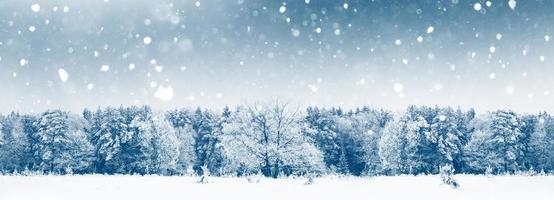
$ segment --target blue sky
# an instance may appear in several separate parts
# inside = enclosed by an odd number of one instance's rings
[[[12,111],[37,112],[52,108],[79,111],[85,107],[94,108],[98,106],[148,104],[159,109],[200,106],[214,108],[230,105],[283,99],[299,106],[315,105],[352,107],[366,105],[396,110],[411,104],[473,107],[481,111],[508,108],[523,112],[554,111],[553,96],[553,55],[554,1],[517,0],[513,10],[508,1],[453,0],[435,1],[393,1],[389,0],[331,1],[178,0],[149,1],[145,0],[89,0],[75,1],[5,0],[0,3],[0,112]]]

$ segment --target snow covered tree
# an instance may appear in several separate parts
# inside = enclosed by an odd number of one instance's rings
[[[368,107],[364,107],[358,111],[351,117],[360,142],[362,143],[361,147],[363,150],[363,155],[364,170],[359,173],[367,175],[374,175],[382,173],[382,165],[379,154],[379,141],[380,141],[385,127],[392,119],[392,115],[389,111],[369,109]]]
[[[525,171],[534,170],[534,166],[535,162],[533,151],[530,145],[532,137],[536,131],[536,128],[539,127],[537,124],[539,120],[536,115],[525,114],[520,117],[522,123],[520,128],[521,134],[518,144],[519,142],[521,149],[521,155],[517,158],[516,162],[518,163],[518,171]]]
[[[119,110],[114,108],[109,107],[104,110],[99,110],[95,113],[93,123],[91,128],[93,133],[91,140],[95,148],[95,156],[96,160],[95,163],[96,171],[102,173],[107,173],[111,174],[116,173],[123,173],[121,161],[119,157],[121,150],[121,145],[129,139],[121,133],[127,132],[128,125],[125,122],[125,120]]]
[[[467,140],[465,135],[458,126],[458,124],[462,125],[466,131],[468,120],[459,118],[465,114],[455,112],[450,108],[445,108],[417,107],[411,106],[392,123],[385,130],[381,139],[379,151],[383,162],[383,167],[391,173],[408,173],[412,174],[425,173],[439,173],[439,166],[446,164],[456,166],[461,164],[454,165],[461,162],[463,147]]]
[[[197,109],[194,115],[192,123],[192,127],[195,133],[194,136],[194,148],[196,157],[196,161],[194,167],[195,172],[200,175],[203,173],[202,167],[207,166],[210,171],[210,174],[219,175],[222,173],[224,158],[223,151],[220,140],[221,131],[220,116],[209,111],[202,111],[201,109]]]
[[[67,169],[74,169],[79,171],[86,170],[89,166],[92,147],[88,142],[82,125],[77,123],[74,119],[69,117],[67,113],[57,110],[44,112],[39,119],[34,123],[38,130],[38,143],[33,144],[36,150],[35,154],[40,158],[39,168],[44,172],[57,173],[63,174],[68,172]]]
[[[524,124],[521,120],[514,112],[507,110],[498,110],[482,117],[478,120],[474,126],[476,127],[469,143],[464,147],[465,151],[464,159],[470,169],[467,170],[479,173],[484,173],[488,167],[492,169],[493,173],[512,173],[518,170],[519,166],[518,160],[523,156],[525,145],[521,142],[522,135],[521,128]]]
[[[472,135],[469,143],[464,146],[464,155],[463,159],[466,166],[465,172],[470,173],[484,173],[488,168],[492,169],[493,164],[495,166],[499,164],[498,157],[494,154],[489,154],[489,149],[487,145],[490,135],[486,132],[478,128]]]
[[[538,171],[550,172],[550,173],[554,171],[554,118],[550,115],[546,113],[542,113],[537,116],[538,120],[535,126],[535,130],[530,137],[529,146],[529,156],[532,160],[533,158],[531,166]]]
[[[500,166],[496,166],[501,172],[515,172],[518,168],[519,163],[517,161],[523,154],[524,146],[522,142],[521,142],[523,134],[521,130],[523,123],[519,117],[514,112],[507,110],[500,110],[493,113],[489,130],[491,135],[488,145],[491,145],[491,151],[500,157],[501,162]]]
[[[177,172],[180,174],[186,174],[193,170],[193,165],[195,164],[196,160],[195,150],[194,145],[195,144],[194,137],[195,132],[192,127],[193,115],[188,109],[182,109],[180,110],[173,110],[166,113],[166,120],[174,127],[179,144],[179,156],[177,162]]]
[[[379,143],[379,154],[383,169],[385,174],[391,175],[405,173],[408,171],[406,167],[406,163],[407,157],[405,148],[407,144],[406,132],[407,126],[406,118],[397,116],[395,119],[386,125],[383,134]]]
[[[458,162],[461,158],[461,154],[463,150],[463,142],[465,137],[462,132],[458,129],[453,111],[450,109],[441,109],[440,113],[435,118],[431,126],[431,130],[426,137],[431,143],[432,146],[436,149],[438,157],[436,160],[439,166],[443,166],[447,165],[453,167],[454,163]]]
[[[334,112],[323,109],[319,109],[318,107],[308,107],[305,119],[305,121],[310,129],[314,131],[312,138],[317,148],[322,152],[324,161],[327,167],[338,171],[341,173],[348,173],[348,166],[347,162],[346,157],[341,149],[338,137],[337,128],[337,115],[334,114]]]
[[[438,173],[438,167],[435,162],[437,157],[437,153],[430,140],[431,123],[436,117],[438,110],[437,108],[422,107],[420,108],[414,106],[410,106],[407,110],[405,115],[407,124],[405,129],[406,139],[405,154],[406,152],[406,168],[408,169],[408,173],[412,174],[427,173]]]
[[[452,165],[451,164],[447,164],[440,166],[439,171],[439,172],[442,183],[449,185],[453,188],[458,188],[459,186],[458,182],[453,178],[454,173],[455,171]]]
[[[307,135],[309,132],[298,112],[288,110],[286,104],[282,104],[276,103],[275,105],[257,106],[245,108],[240,108],[235,112],[232,113],[228,123],[224,125],[224,134],[223,141],[226,154],[232,159],[236,166],[239,166],[250,172],[255,172],[259,170],[266,176],[276,178],[282,175],[299,174],[297,175],[305,174],[312,171],[320,171],[323,165],[323,160],[321,154],[317,148],[311,144]]]
[[[28,150],[29,142],[24,131],[24,125],[21,120],[22,118],[18,113],[12,113],[4,118],[0,115],[0,171],[5,171],[3,172],[10,173],[16,171],[22,171],[28,164],[32,160],[32,156],[30,155]]]
[[[157,173],[164,175],[171,175],[177,172],[177,167],[180,151],[180,142],[177,137],[175,129],[167,122],[163,116],[159,115],[160,116],[153,117],[153,150],[153,167]]]
[[[124,172],[131,173],[148,174],[156,172],[156,167],[153,160],[155,151],[154,140],[155,133],[152,120],[152,114],[150,109],[142,110],[140,109],[136,110],[132,108],[127,108],[123,113],[124,116],[128,116],[127,119],[132,118],[132,121],[126,121],[128,129],[120,133],[122,137],[121,150],[119,156],[122,162],[124,168]]]
[[[386,124],[391,118],[389,113],[381,110],[374,110],[367,107],[358,108],[354,111],[350,111],[346,113],[333,109],[330,111],[323,109],[309,107],[307,111],[306,120],[309,126],[315,133],[313,138],[316,146],[322,151],[324,158],[327,167],[339,173],[344,174],[362,175],[363,174],[376,174],[380,172],[381,166],[378,151],[378,143],[383,129]]]

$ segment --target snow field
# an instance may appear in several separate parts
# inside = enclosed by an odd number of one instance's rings
[[[0,199],[7,200],[31,199],[52,200],[77,199],[131,199],[135,200],[174,199],[283,199],[422,199],[466,199],[470,200],[481,199],[496,199],[500,200],[521,199],[535,200],[540,199],[552,199],[554,195],[554,176],[497,176],[493,177],[466,175],[455,175],[461,186],[457,190],[441,183],[439,176],[405,176],[362,178],[350,177],[332,177],[316,178],[313,185],[305,185],[307,178],[296,178],[274,179],[262,178],[258,183],[250,182],[245,178],[232,178],[210,177],[210,183],[204,184],[197,183],[199,177],[119,176],[87,175],[85,176],[0,176]]]

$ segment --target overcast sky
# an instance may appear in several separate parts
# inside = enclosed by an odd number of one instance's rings
[[[0,111],[38,112],[53,108],[76,111],[89,107],[147,104],[159,109],[202,106],[210,108],[280,99],[301,106],[314,105],[351,107],[365,105],[397,110],[410,104],[473,107],[480,111],[509,108],[522,112],[554,111],[554,22],[554,1],[540,0],[513,1],[451,0],[434,1],[368,0],[351,1],[295,0],[284,1],[266,0],[78,0],[1,0],[0,5]]]

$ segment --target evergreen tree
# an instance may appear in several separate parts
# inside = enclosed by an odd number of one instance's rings
[[[322,152],[324,161],[327,168],[332,168],[336,170],[342,171],[347,170],[346,156],[340,148],[340,143],[337,131],[336,119],[337,117],[330,112],[323,109],[320,110],[318,107],[308,107],[306,116],[305,120],[309,128],[314,131],[312,138],[317,148]],[[344,157],[341,162],[340,156]]]
[[[529,143],[529,156],[532,160],[532,166],[535,170],[539,171],[550,172],[550,173],[554,171],[554,118],[550,115],[546,113],[541,113],[538,117],[534,133],[531,135]]]
[[[71,124],[71,120],[67,113],[57,110],[44,112],[39,119],[34,123],[38,130],[38,143],[34,144],[37,156],[40,160],[38,168],[45,172],[65,174],[68,169],[86,170],[90,164],[88,161],[90,158],[89,153],[92,148],[88,142],[84,132],[81,126]]]
[[[521,131],[523,123],[519,117],[514,112],[507,110],[500,110],[493,113],[490,126],[490,132],[491,136],[489,141],[487,142],[491,147],[491,153],[493,153],[500,157],[500,165],[496,167],[503,172],[515,172],[519,166],[518,159],[524,154],[524,146],[522,142],[523,133]]]
[[[436,116],[432,124],[430,133],[427,138],[435,148],[437,152],[438,158],[435,159],[438,164],[438,166],[443,166],[447,165],[451,167],[461,159],[461,153],[463,150],[463,142],[465,137],[462,132],[458,129],[454,114],[451,109],[445,109],[441,110],[440,114]]]
[[[219,116],[216,115],[209,111],[204,111],[197,109],[194,115],[192,127],[195,133],[194,136],[194,146],[196,158],[196,161],[193,168],[198,175],[202,174],[202,167],[206,165],[211,174],[220,175],[222,168],[222,163],[224,159],[222,149],[220,142]]]
[[[154,132],[153,141],[153,166],[157,173],[164,175],[171,175],[177,173],[177,167],[180,151],[180,144],[178,139],[176,133],[175,129],[162,116],[158,116],[153,118],[153,134]]]
[[[399,117],[394,120],[386,125],[383,134],[379,143],[379,154],[383,169],[385,174],[391,175],[404,173],[408,172],[407,165],[407,160],[406,149],[407,141],[406,134],[407,125],[406,118],[402,117]]]
[[[125,120],[118,109],[109,107],[104,110],[98,110],[94,116],[94,122],[92,126],[92,130],[93,134],[91,140],[95,150],[95,163],[96,171],[102,173],[107,173],[111,174],[116,173],[124,173],[122,161],[120,157],[122,145],[130,139],[126,135],[128,126],[125,122]]]
[[[23,125],[21,120],[21,116],[17,113],[12,113],[5,117],[6,118],[0,117],[0,171],[3,171],[9,173],[16,171],[22,171],[26,167],[30,160],[30,155],[28,154],[28,150],[29,142],[24,132]]]

